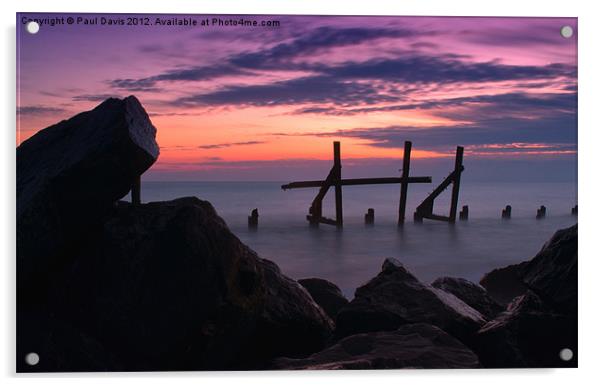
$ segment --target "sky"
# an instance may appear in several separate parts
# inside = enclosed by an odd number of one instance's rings
[[[341,141],[344,177],[399,175],[405,139],[413,141],[413,174],[446,175],[452,168],[456,145],[465,146],[465,178],[477,180],[540,181],[576,181],[577,123],[577,20],[573,18],[526,18],[271,16],[178,15],[178,19],[195,19],[197,26],[160,25],[176,15],[17,14],[17,145],[43,128],[96,106],[108,97],[138,96],[156,127],[161,156],[144,177],[151,180],[273,180],[284,181],[325,177],[332,162],[332,141]],[[23,23],[29,18],[41,19],[42,25],[37,35],[25,33]],[[213,19],[257,21],[257,26],[213,25]],[[573,27],[574,36],[567,39],[560,35],[560,28],[566,25]],[[75,23],[48,25],[52,18],[66,19],[70,15]],[[140,20],[138,25],[118,25],[129,17]],[[277,21],[279,26],[263,26],[261,22]],[[98,25],[83,24],[97,17]],[[100,24],[102,18],[118,22]]]

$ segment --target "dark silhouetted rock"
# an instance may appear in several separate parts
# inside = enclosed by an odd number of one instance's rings
[[[388,369],[411,368],[425,369],[450,368],[480,368],[477,356],[460,342],[435,326],[421,323],[405,325],[394,331],[364,333],[350,336],[343,339],[331,347],[304,359],[298,359],[280,358],[275,361],[273,367],[277,369],[295,370],[300,369],[320,370],[355,369]]]
[[[54,369],[41,361],[35,371],[54,370],[69,370],[76,365],[79,370],[186,370],[263,368],[266,361],[278,356],[306,356],[321,349],[333,330],[332,321],[297,282],[283,275],[274,263],[260,258],[233,235],[209,203],[195,198],[182,198],[173,201],[152,203],[137,206],[121,203],[113,209],[98,235],[87,240],[86,245],[56,279],[49,295],[48,308],[56,319],[77,333],[70,337],[64,332],[61,341],[48,346],[41,342],[27,342],[31,346],[19,345],[22,352],[39,352],[41,356],[54,355]],[[82,339],[80,332],[102,353],[109,353],[112,361],[97,363],[103,355],[95,355],[94,361],[74,356]],[[31,328],[40,326],[30,318]],[[54,335],[54,331],[47,331],[46,336]]]
[[[432,284],[433,287],[441,289],[454,295],[479,312],[488,319],[491,319],[505,309],[491,297],[482,286],[479,285],[462,278],[443,277],[435,280]]]
[[[488,273],[480,280],[480,284],[484,287],[490,296],[499,303],[503,305],[506,305],[516,297],[525,293],[527,289],[520,277],[521,271],[524,266],[526,266],[527,262],[520,263],[502,268],[495,269]]]
[[[484,367],[506,368],[511,367],[577,367],[577,327],[576,318],[563,315],[557,313],[545,305],[543,301],[533,292],[529,291],[510,303],[507,310],[481,328],[477,335],[476,350]],[[573,359],[567,362],[560,359],[560,351],[566,348],[571,349],[575,355]]]
[[[74,248],[83,233],[96,224],[102,215],[114,202],[127,194],[134,180],[150,167],[158,157],[159,149],[155,139],[156,130],[144,109],[135,97],[131,96],[122,100],[108,99],[91,111],[84,112],[42,130],[23,142],[16,150],[17,164],[17,254],[19,296],[23,297],[29,292],[40,292],[41,284],[53,271],[53,265],[62,264],[65,255]]]
[[[328,315],[334,320],[340,309],[349,303],[349,302],[344,296],[338,286],[326,280],[318,278],[308,278],[306,279],[302,279],[298,281],[310,294],[316,303],[321,306]]]
[[[356,290],[354,299],[339,311],[336,323],[336,336],[342,337],[364,332],[394,330],[404,324],[415,323],[428,323],[436,326],[466,343],[470,341],[472,335],[486,322],[481,314],[453,295],[444,291],[424,284],[419,281],[397,261],[393,259],[386,259],[379,274],[364,285]]]
[[[522,267],[520,274],[521,278],[525,284],[548,304],[559,312],[576,315],[578,302],[577,289],[578,284],[577,275],[577,253],[578,235],[577,224],[569,228],[557,231],[551,239],[545,244],[540,252],[535,257]]]

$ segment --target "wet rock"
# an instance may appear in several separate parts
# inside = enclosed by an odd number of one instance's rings
[[[349,303],[349,302],[344,296],[338,286],[333,283],[323,279],[317,278],[309,278],[305,279],[302,279],[298,281],[310,294],[316,303],[323,308],[326,313],[334,320],[340,309]]]
[[[576,315],[578,302],[577,257],[578,235],[577,224],[569,228],[557,231],[536,256],[521,268],[520,276],[523,282],[549,305],[555,308],[558,312]]]
[[[172,201],[152,203],[135,206],[121,202],[109,215],[98,235],[89,238],[85,245],[55,281],[48,296],[47,307],[60,322],[84,334],[112,358],[112,362],[99,364],[97,359],[78,365],[87,370],[164,370],[240,369],[263,368],[266,361],[277,356],[304,356],[320,350],[333,329],[332,321],[297,282],[283,275],[275,264],[258,256],[234,236],[209,203],[195,198],[183,198]],[[65,339],[52,347],[68,362],[80,339]],[[22,351],[35,351],[40,348],[30,341],[31,347],[20,346]]]
[[[428,323],[438,327],[467,344],[471,341],[473,335],[486,321],[481,314],[453,295],[442,290],[424,284],[419,281],[400,263],[393,259],[387,259],[383,264],[381,272],[366,284],[356,290],[354,299],[339,311],[336,323],[336,336],[342,337],[364,332],[394,330],[405,324],[416,323]]]
[[[510,303],[507,310],[481,328],[477,335],[475,348],[484,367],[504,368],[519,367],[577,367],[577,318],[559,314],[547,306],[535,293],[529,291],[518,297]],[[560,351],[566,348],[572,349],[574,356],[571,361],[563,361],[560,357]]]
[[[524,294],[527,290],[527,288],[520,277],[522,270],[527,264],[527,262],[523,262],[518,264],[506,266],[507,267],[495,269],[485,275],[479,282],[487,291],[487,292],[494,300],[503,305],[506,305],[516,297]]]
[[[92,110],[81,113],[42,130],[23,142],[16,149],[17,167],[17,255],[19,296],[23,298],[29,293],[42,291],[41,283],[52,273],[56,265],[63,264],[63,260],[79,241],[81,235],[97,225],[101,217],[114,202],[127,194],[134,181],[155,162],[159,154],[159,149],[155,139],[156,130],[141,104],[133,95],[124,99],[108,99]]]
[[[435,280],[432,284],[433,287],[441,289],[454,295],[479,312],[487,319],[491,319],[505,309],[491,297],[483,287],[479,285],[462,278],[443,277]]]
[[[364,333],[350,336],[343,339],[336,344],[320,352],[303,359],[278,358],[273,364],[273,368],[278,369],[298,370],[303,369],[313,370],[364,369],[390,369],[413,368],[421,369],[454,368],[478,368],[479,364],[477,356],[459,341],[438,328],[428,324],[420,323],[403,325],[399,329],[391,331]]]

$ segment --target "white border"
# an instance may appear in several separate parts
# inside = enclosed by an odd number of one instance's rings
[[[1,139],[2,159],[2,186],[0,244],[3,248],[2,261],[0,325],[1,324],[0,374],[5,384],[31,384],[41,382],[48,385],[83,384],[104,385],[109,381],[117,385],[131,383],[148,385],[163,384],[167,381],[187,384],[212,383],[220,384],[303,385],[317,382],[332,384],[361,385],[370,380],[383,384],[418,383],[426,385],[456,384],[501,385],[544,382],[548,385],[590,384],[601,378],[598,372],[600,352],[601,291],[599,285],[602,269],[598,226],[601,210],[602,176],[597,165],[602,165],[600,102],[601,79],[600,14],[595,7],[596,1],[545,1],[505,0],[496,2],[463,0],[372,0],[362,1],[340,0],[252,0],[195,0],[143,1],[104,0],[96,3],[70,0],[35,1],[31,0],[20,0],[18,4],[7,4],[3,0],[1,13],[4,48],[2,58],[2,95],[4,99],[0,106],[4,119]],[[579,186],[580,228],[579,255],[580,326],[579,369],[555,370],[410,371],[314,372],[190,373],[92,374],[65,374],[45,376],[14,375],[14,352],[15,230],[15,15],[16,11],[51,12],[209,13],[379,15],[512,16],[562,16],[579,17]]]

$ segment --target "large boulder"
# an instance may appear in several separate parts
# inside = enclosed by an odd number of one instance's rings
[[[364,333],[350,336],[343,339],[336,344],[320,352],[303,359],[278,358],[273,364],[273,368],[277,369],[298,370],[302,369],[315,370],[364,369],[399,369],[404,368],[427,369],[480,368],[477,356],[459,341],[438,328],[428,324],[421,323],[404,325],[394,331]]]
[[[46,318],[56,320],[52,325],[70,327],[60,329],[60,341],[32,340],[27,332],[47,328],[37,322],[44,319],[34,315],[19,322],[19,332],[26,336],[19,344],[20,356],[28,352],[39,352],[42,358],[35,371],[154,370],[251,369],[264,367],[267,361],[278,356],[306,356],[321,349],[333,330],[332,321],[297,282],[283,275],[275,264],[258,256],[234,236],[209,203],[195,198],[182,198],[173,201],[144,204],[135,206],[122,202],[112,210],[98,233],[90,236],[69,265],[56,276],[47,297]],[[90,358],[79,355],[83,338],[98,354]],[[40,335],[46,337],[56,335],[54,329]]]
[[[405,324],[416,323],[428,323],[436,326],[466,343],[470,343],[472,336],[485,322],[484,317],[477,311],[452,294],[422,283],[417,279],[400,263],[394,259],[386,259],[379,274],[364,285],[356,290],[354,299],[339,311],[336,322],[336,336],[342,337],[364,332],[394,330]]]
[[[487,319],[491,319],[505,309],[491,297],[483,287],[479,285],[462,278],[443,277],[435,280],[432,284],[433,287],[441,289],[454,295],[479,312]]]
[[[540,252],[521,269],[520,276],[525,285],[538,295],[549,305],[559,312],[573,315],[577,313],[578,296],[577,263],[578,232],[577,224],[569,228],[557,231],[549,241],[545,244]]]
[[[17,250],[18,294],[22,298],[28,295],[35,298],[56,266],[64,263],[63,259],[76,245],[81,235],[97,224],[103,213],[117,200],[127,194],[135,180],[154,163],[160,153],[155,138],[156,130],[140,103],[133,95],[124,99],[108,99],[92,110],[84,112],[42,130],[20,144],[16,149],[17,221]]]
[[[504,306],[511,302],[515,298],[525,293],[527,289],[521,278],[522,269],[529,263],[525,261],[521,263],[507,266],[502,268],[495,269],[485,275],[479,282],[493,299]]]
[[[509,305],[507,310],[481,328],[477,335],[477,342],[475,348],[484,367],[504,368],[519,367],[577,367],[577,318],[560,314],[550,308],[533,292],[527,290],[527,293],[518,297]],[[570,361],[561,360],[560,351],[568,348],[575,354]]]
[[[336,320],[336,316],[341,308],[348,304],[349,302],[344,296],[338,286],[326,280],[318,278],[308,278],[306,279],[301,279],[298,281],[310,294],[315,302],[324,309],[325,312],[334,320]]]

